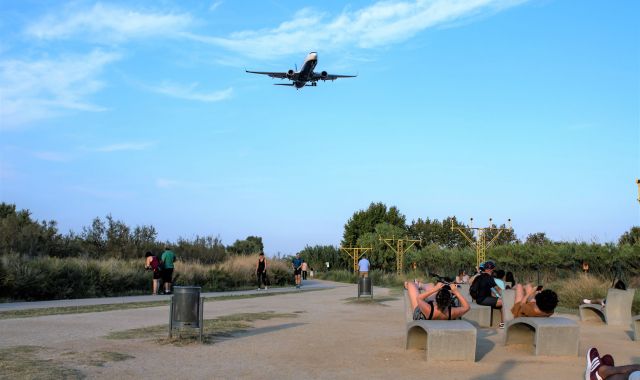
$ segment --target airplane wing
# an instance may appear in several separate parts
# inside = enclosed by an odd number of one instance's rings
[[[350,78],[357,77],[357,75],[337,75],[329,74],[323,79],[326,80],[334,80],[340,78]]]
[[[273,78],[287,79],[287,73],[285,72],[263,72],[251,71],[245,70],[245,72],[250,73],[265,75],[267,75]]]

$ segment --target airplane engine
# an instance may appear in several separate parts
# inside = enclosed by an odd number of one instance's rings
[[[320,74],[321,79],[324,80],[328,77],[328,75],[327,71],[322,71]]]
[[[296,72],[292,69],[291,69],[289,70],[288,70],[287,74],[287,78],[291,80],[293,80],[295,73]]]

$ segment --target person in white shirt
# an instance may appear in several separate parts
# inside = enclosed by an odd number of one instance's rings
[[[370,263],[366,257],[367,256],[363,256],[359,261],[358,264],[358,268],[360,277],[368,277],[369,267],[370,267]]]

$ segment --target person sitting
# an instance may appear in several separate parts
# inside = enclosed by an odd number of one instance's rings
[[[510,271],[506,273],[505,280],[505,289],[511,289],[515,287],[516,283],[513,273]]]
[[[600,357],[598,350],[594,347],[587,349],[585,379],[590,380],[640,380],[640,364],[635,364],[623,366],[615,366],[613,357],[609,354]]]
[[[459,272],[458,276],[456,276],[455,281],[456,284],[465,284],[469,283],[469,276],[467,275],[465,270],[461,269]]]
[[[585,304],[599,304],[603,306],[604,307],[606,303],[606,298],[597,298],[595,299],[583,299],[582,303]],[[614,283],[614,289],[625,290],[627,289],[625,283],[621,280],[617,279]]]
[[[424,284],[425,292],[421,294],[418,285],[414,282],[405,282],[405,289],[407,289],[413,312],[413,320],[447,320],[458,319],[467,312],[470,308],[468,301],[459,292],[456,284],[446,285],[440,282],[435,285],[429,284]],[[453,306],[453,295],[460,301],[460,306]],[[435,295],[435,303],[432,297]]]
[[[496,292],[493,288],[492,290],[492,296],[499,298],[503,297],[502,296],[501,293],[506,289],[505,278],[505,271],[501,269],[500,269],[494,272],[494,280],[496,284],[500,289],[501,291],[499,295],[497,291]]]
[[[558,303],[558,299],[557,294],[553,291],[548,289],[542,290],[542,286],[534,287],[530,284],[524,286],[521,284],[517,284],[515,288],[515,303],[511,310],[514,317],[548,317],[552,315]]]

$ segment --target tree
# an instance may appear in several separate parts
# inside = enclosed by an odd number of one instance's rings
[[[550,244],[551,240],[546,237],[546,233],[542,232],[538,232],[536,233],[530,234],[526,237],[525,244],[542,246],[543,245]]]
[[[236,240],[232,245],[227,247],[228,251],[233,254],[243,255],[256,254],[264,250],[264,246],[261,237],[255,236],[249,236],[244,240]]]
[[[634,226],[628,231],[621,235],[619,239],[619,245],[636,245],[640,244],[640,227],[638,226]]]
[[[398,227],[402,229],[402,235],[406,234],[406,217],[394,206],[388,208],[382,202],[370,204],[367,210],[360,210],[355,212],[345,225],[342,243],[342,246],[349,247],[355,247],[359,238],[365,234],[374,232],[377,225],[381,223],[386,223]]]
[[[380,240],[380,238],[390,238],[394,237],[400,239],[408,237],[405,229],[388,223],[379,223],[375,227],[373,232],[366,233],[358,239],[357,244],[360,247],[371,247],[372,251],[367,253],[372,269],[381,269],[384,271],[393,271],[396,267],[396,252],[388,246],[385,242]],[[389,243],[395,248],[395,242]]]
[[[494,243],[494,245],[498,245],[519,244],[520,242],[517,237],[513,229],[506,229],[505,224],[501,224],[499,228],[503,230],[498,237]],[[498,234],[498,230],[492,229],[488,229],[490,230],[486,230],[486,234],[485,236],[487,243],[492,239]],[[493,228],[497,228],[495,224],[492,224],[491,227]]]
[[[433,244],[439,247],[454,248],[464,247],[468,243],[464,237],[457,231],[451,229],[452,224],[463,229],[468,237],[473,238],[473,230],[468,229],[464,224],[458,222],[455,217],[448,217],[441,222],[436,219],[432,220],[428,218],[424,221],[420,218],[412,223],[408,228],[411,237],[423,239],[419,247],[426,247]]]

